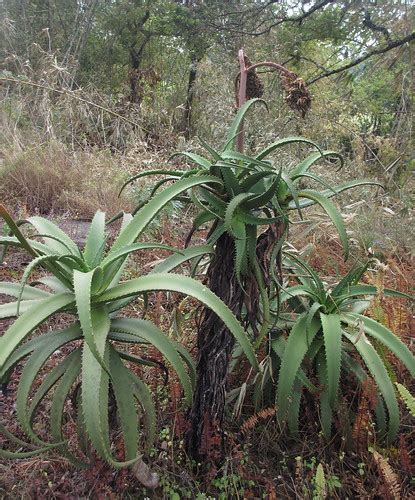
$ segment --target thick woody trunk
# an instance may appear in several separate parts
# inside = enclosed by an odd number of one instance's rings
[[[198,333],[198,342],[199,356],[197,368],[197,383],[193,407],[190,416],[191,428],[187,436],[187,448],[191,457],[204,463],[220,463],[223,457],[223,423],[225,403],[226,387],[229,363],[234,343],[234,338],[221,320],[209,309],[205,309]],[[208,276],[210,289],[224,301],[236,316],[240,318],[244,295],[236,279],[234,267],[234,244],[232,238],[225,232],[217,242],[215,257],[209,267]]]
[[[186,437],[187,451],[193,459],[206,465],[211,464],[220,465],[224,458],[224,422],[225,402],[229,365],[234,345],[234,338],[219,317],[209,309],[205,309],[198,333],[198,345],[199,355],[197,367],[197,381],[193,405],[190,415],[190,429]],[[224,301],[239,320],[251,325],[253,331],[256,332],[259,307],[259,294],[257,282],[251,274],[244,283],[246,294],[241,288],[236,278],[234,263],[234,241],[228,234],[224,233],[217,242],[215,256],[209,267],[207,275],[210,289]],[[257,257],[263,276],[265,285],[269,286],[270,278],[268,271],[272,248],[284,235],[286,227],[284,221],[271,226],[257,238]],[[276,274],[281,277],[281,252],[276,259]],[[242,309],[245,304],[246,313],[242,319]]]

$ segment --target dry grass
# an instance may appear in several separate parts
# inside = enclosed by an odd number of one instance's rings
[[[127,202],[118,198],[118,190],[124,176],[117,158],[105,151],[93,152],[72,152],[62,144],[54,140],[48,143],[22,150],[13,147],[3,149],[3,161],[0,170],[0,198],[11,208],[15,209],[20,208],[23,212],[44,214],[65,212],[75,216],[88,218],[99,208],[111,215],[129,208]]]

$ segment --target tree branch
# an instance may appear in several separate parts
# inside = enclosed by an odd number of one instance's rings
[[[225,30],[229,32],[233,32],[239,35],[244,35],[257,37],[265,34],[269,34],[272,29],[286,22],[302,24],[302,22],[315,12],[323,8],[327,5],[335,2],[335,0],[322,0],[314,5],[308,10],[297,16],[293,17],[281,17],[273,23],[269,25],[264,29],[260,31],[257,29],[264,23],[264,19],[260,24],[256,26],[254,31],[245,31],[241,28],[245,23],[244,17],[232,27],[228,22],[226,26],[217,24],[213,22],[209,22],[209,25],[214,29],[220,31]],[[271,5],[278,2],[270,1],[259,8],[255,14],[259,13],[267,8]]]
[[[313,78],[307,81],[306,84],[310,85],[323,78],[336,74],[340,73],[355,66],[376,55],[383,54],[393,49],[415,40],[415,32],[414,32],[401,39],[395,40],[387,44],[386,46],[372,50],[350,62],[344,65],[332,70],[328,70]]]
[[[368,28],[374,32],[378,32],[382,33],[388,43],[390,43],[391,40],[389,32],[384,26],[378,25],[374,23],[371,17],[371,13],[366,9],[365,10],[365,16],[363,21],[363,25]]]

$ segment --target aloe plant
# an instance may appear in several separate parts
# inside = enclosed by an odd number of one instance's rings
[[[0,238],[0,245],[11,245],[26,250],[33,258],[24,272],[21,283],[0,282],[0,292],[15,299],[11,302],[0,305],[0,318],[16,318],[0,339],[0,382],[5,390],[17,364],[27,359],[20,377],[16,398],[16,411],[19,424],[29,439],[28,443],[14,435],[1,423],[0,430],[10,442],[18,446],[16,451],[0,449],[0,456],[8,458],[27,457],[54,448],[78,466],[87,466],[86,460],[80,458],[70,450],[63,432],[65,403],[71,397],[76,406],[78,439],[82,450],[88,450],[83,444],[86,438],[100,457],[115,467],[132,465],[139,456],[139,421],[136,403],[142,408],[148,445],[155,437],[156,416],[150,388],[137,376],[133,366],[154,365],[152,361],[129,353],[129,345],[154,346],[164,357],[176,373],[182,385],[187,404],[191,404],[195,380],[195,368],[190,355],[181,345],[167,337],[150,320],[122,317],[121,310],[139,296],[153,290],[169,290],[193,296],[220,316],[255,367],[257,363],[252,347],[243,329],[227,306],[206,287],[192,278],[171,273],[172,269],[186,260],[213,251],[208,246],[194,247],[180,252],[165,245],[135,242],[162,207],[184,187],[219,181],[211,177],[200,176],[189,179],[160,193],[133,217],[125,214],[120,232],[110,248],[106,249],[105,214],[97,211],[90,226],[83,251],[56,225],[42,217],[32,217],[25,221],[33,227],[34,235],[26,238],[4,207],[0,206],[0,214],[14,235]],[[121,281],[127,258],[134,252],[151,248],[161,248],[175,251],[172,257],[163,262],[147,275]],[[110,390],[113,395],[124,440],[125,461],[119,461],[112,455],[108,411]],[[38,435],[34,424],[39,404],[51,394],[50,421],[50,436],[46,441]],[[33,334],[41,325],[63,311],[72,318],[67,328]],[[43,378],[40,372],[48,366],[48,360],[65,346],[72,346],[68,354],[59,353],[58,362]],[[30,275],[37,266],[42,266],[49,274],[30,284]],[[30,401],[31,391],[34,385],[36,390]]]
[[[330,198],[341,192],[358,186],[379,184],[368,180],[347,182],[336,186],[329,186],[325,180],[311,172],[312,167],[319,161],[328,157],[337,159],[341,168],[344,159],[333,150],[323,151],[314,141],[301,137],[288,137],[277,140],[255,155],[249,156],[238,151],[237,141],[242,123],[248,111],[255,105],[267,106],[261,99],[251,99],[240,108],[233,121],[223,144],[219,149],[214,149],[200,138],[201,146],[207,151],[205,156],[189,152],[176,153],[172,157],[182,157],[193,163],[191,170],[153,170],[141,172],[128,180],[121,190],[134,181],[147,176],[160,175],[165,177],[156,183],[150,195],[150,200],[167,181],[178,183],[203,175],[217,179],[217,184],[197,185],[179,195],[181,201],[191,203],[199,209],[188,239],[203,225],[210,224],[207,243],[215,246],[215,253],[207,272],[210,288],[227,303],[236,316],[251,327],[257,348],[261,345],[270,324],[269,296],[272,292],[272,280],[280,281],[281,265],[280,252],[288,230],[291,211],[297,211],[301,217],[304,209],[316,204],[323,208],[337,229],[346,259],[348,255],[348,239],[342,217]],[[214,313],[207,311],[200,326],[198,338],[199,355],[197,385],[191,419],[193,423],[188,446],[190,453],[198,459],[202,458],[199,452],[204,433],[212,434],[212,426],[221,432],[228,365],[234,344],[232,335]],[[270,155],[290,144],[308,145],[315,150],[293,168],[285,170],[270,160]],[[305,179],[311,179],[322,186],[323,190],[301,189],[298,184]],[[206,422],[210,422],[210,426],[205,428]]]
[[[285,228],[289,222],[289,212],[295,210],[302,218],[302,209],[318,204],[327,214],[337,229],[343,248],[345,258],[348,258],[349,248],[347,235],[341,215],[330,198],[346,190],[366,185],[382,186],[378,182],[370,180],[357,180],[346,182],[336,186],[330,186],[324,179],[309,171],[317,162],[325,158],[338,159],[340,168],[343,164],[343,158],[339,153],[329,150],[322,150],[315,142],[305,138],[294,136],[277,140],[252,157],[235,150],[236,142],[241,124],[250,108],[256,104],[267,105],[260,99],[252,99],[244,104],[239,110],[232,124],[222,147],[216,150],[200,139],[201,145],[207,152],[207,157],[189,152],[180,152],[173,154],[172,158],[181,156],[195,164],[191,170],[171,170],[159,169],[144,171],[128,179],[122,187],[120,193],[132,182],[147,176],[162,175],[167,176],[156,183],[148,198],[139,204],[139,208],[145,205],[165,182],[178,180],[191,179],[195,176],[206,175],[219,181],[214,185],[205,186],[197,185],[190,188],[187,196],[177,195],[181,201],[192,203],[200,210],[195,218],[190,236],[203,225],[210,223],[212,228],[206,242],[216,244],[226,232],[233,241],[235,257],[235,271],[240,284],[243,276],[254,274],[257,263],[255,252],[259,227],[279,223]],[[290,144],[307,144],[316,150],[292,168],[285,170],[277,166],[267,157],[278,150]],[[299,184],[306,179],[312,179],[326,189],[321,190],[309,189],[300,189]],[[281,248],[281,240],[277,238],[273,243]],[[275,261],[277,252],[273,256]]]
[[[299,284],[285,288],[280,295],[281,304],[288,304],[290,311],[280,316],[277,324],[281,329],[273,331],[271,343],[272,360],[264,372],[266,377],[259,377],[256,388],[256,402],[273,386],[272,378],[276,381],[275,405],[280,422],[288,421],[289,429],[294,433],[298,432],[300,404],[304,388],[312,392],[320,400],[320,422],[325,436],[330,438],[333,416],[343,398],[342,391],[353,377],[359,385],[371,377],[377,389],[376,417],[379,432],[390,441],[394,439],[399,427],[399,409],[394,386],[390,373],[391,368],[386,365],[382,349],[391,352],[405,365],[412,377],[415,377],[415,358],[406,345],[385,326],[362,314],[371,304],[370,298],[380,293],[375,286],[359,283],[369,264],[355,266],[332,288],[328,289],[314,270],[295,255],[287,254],[286,262],[298,277]],[[409,295],[385,288],[381,291],[386,296],[412,299]],[[313,384],[311,375],[317,377],[320,389]],[[288,333],[286,338],[282,333],[285,329]]]

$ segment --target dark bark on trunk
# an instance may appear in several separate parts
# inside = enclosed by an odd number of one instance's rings
[[[147,9],[143,16],[137,24],[134,24],[134,29],[142,34],[143,38],[137,48],[137,40],[129,47],[131,66],[129,74],[130,84],[130,103],[140,104],[142,99],[142,93],[143,89],[141,83],[141,76],[140,69],[143,57],[143,52],[151,37],[151,33],[144,31],[144,26],[150,17],[150,10]]]
[[[199,358],[197,368],[197,383],[193,407],[190,414],[191,428],[187,436],[187,449],[191,457],[198,461],[206,463],[220,463],[223,458],[223,424],[227,378],[229,362],[234,344],[234,338],[221,320],[209,309],[205,309],[198,335]],[[236,316],[240,317],[244,294],[237,281],[234,270],[234,244],[232,238],[225,232],[217,242],[216,252],[208,271],[208,277],[211,290],[219,296],[229,307]]]
[[[146,37],[142,42],[138,50],[135,46],[130,48],[130,52],[131,68],[129,72],[130,88],[130,102],[136,104],[140,104],[143,97],[143,89],[141,79],[142,75],[140,69],[144,50],[149,40],[150,39]]]
[[[224,458],[224,432],[223,425],[229,364],[234,344],[234,338],[221,320],[209,309],[205,309],[198,333],[198,343],[199,355],[197,367],[197,381],[193,406],[190,415],[190,429],[186,437],[186,445],[189,455],[195,460],[202,463],[220,465]],[[236,278],[234,264],[234,240],[225,232],[217,242],[215,255],[207,274],[210,289],[224,301],[239,320],[242,320],[242,306],[245,305],[246,311],[244,322],[252,327],[254,333],[257,333],[259,298],[258,285],[253,275],[246,278],[244,285],[247,294],[242,290]],[[272,249],[275,243],[285,235],[286,223],[282,221],[269,227],[257,240],[257,256],[266,287],[270,285],[269,265]],[[281,278],[281,252],[278,253],[276,263],[276,274]]]

